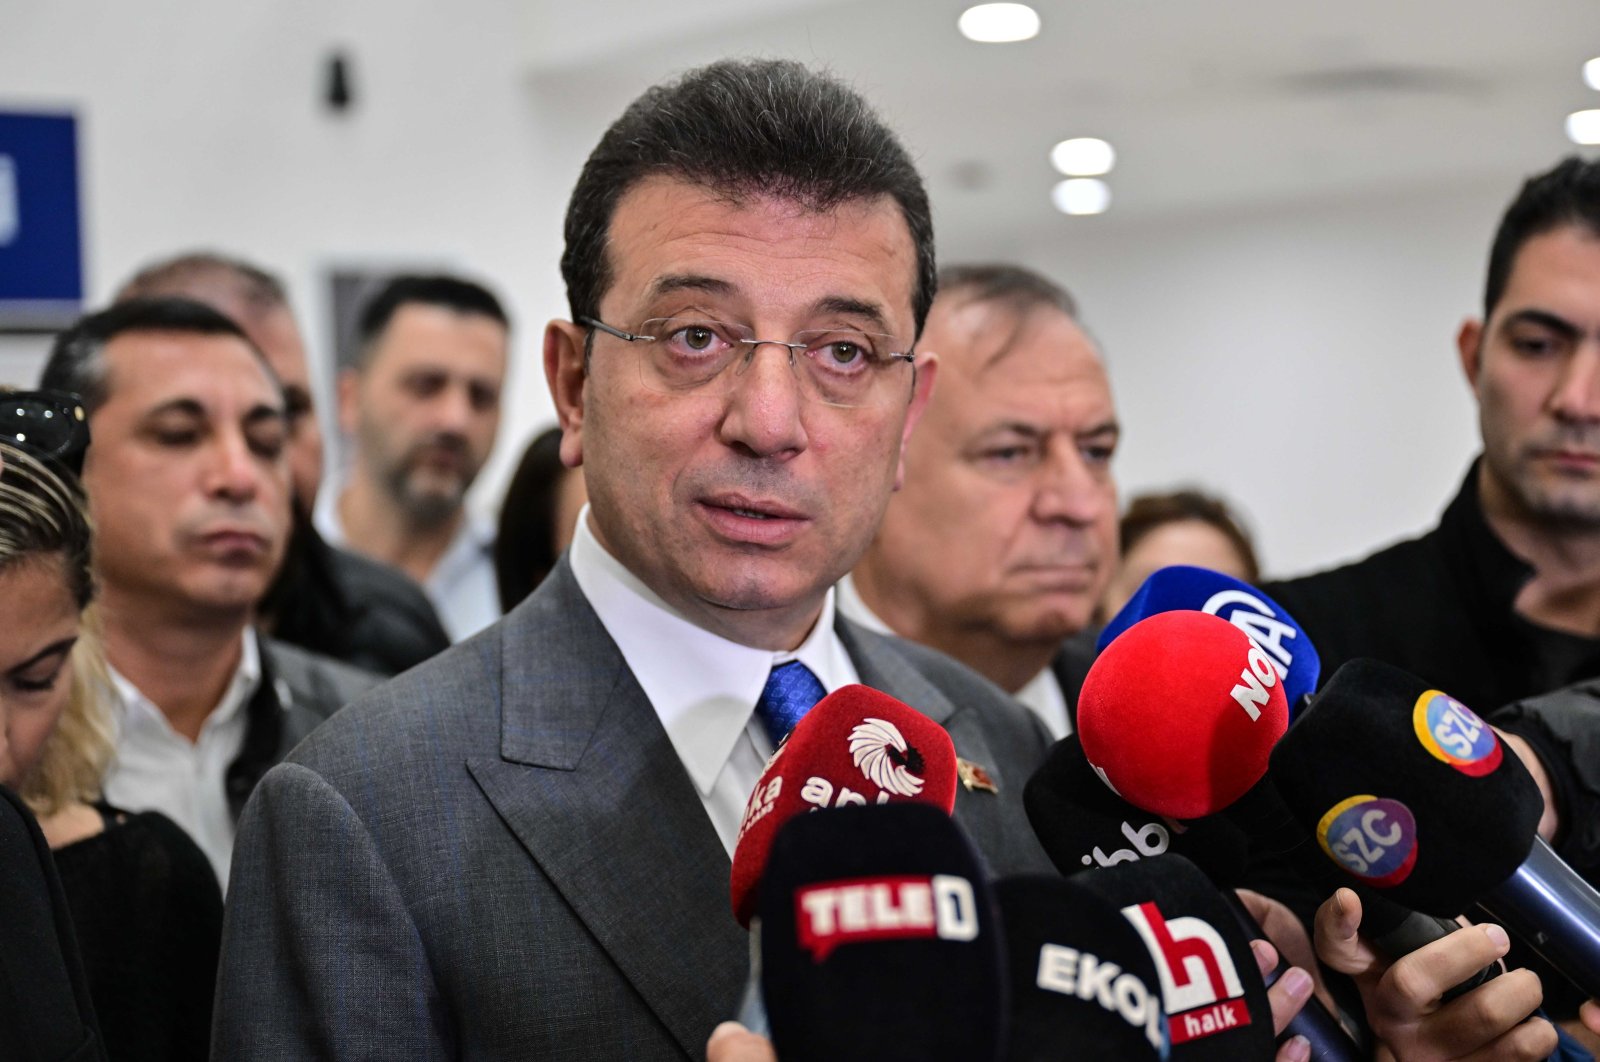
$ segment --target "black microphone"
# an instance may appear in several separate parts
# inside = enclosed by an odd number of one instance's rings
[[[1058,1062],[1065,1057],[1157,1062],[1168,1057],[1170,1043],[1160,984],[1154,961],[1142,938],[1117,906],[1099,894],[1060,877],[1027,875],[1000,880],[993,888],[1005,937],[1010,998],[1006,1062]]]
[[[1109,901],[1134,929],[1154,963],[1167,1019],[1172,1058],[1184,1062],[1207,1060],[1272,1059],[1275,1039],[1268,997],[1246,934],[1240,930],[1221,895],[1201,871],[1184,858],[1170,852],[1078,874],[1071,883]]]
[[[1544,800],[1529,772],[1483,720],[1461,703],[1402,670],[1360,658],[1342,666],[1271,755],[1271,771],[1283,795],[1328,858],[1357,880],[1386,891],[1403,904],[1441,916],[1462,912],[1477,903],[1591,996],[1600,995],[1600,895],[1537,836]]]
[[[775,1051],[786,1062],[900,1062],[1000,1060],[1006,997],[1002,945],[991,893],[977,855],[952,819],[938,808],[912,802],[825,809],[791,819],[777,832],[759,888],[762,991]]]
[[[1251,937],[1266,938],[1258,923],[1233,891],[1245,873],[1250,841],[1244,830],[1221,814],[1184,821],[1156,816],[1121,798],[1101,781],[1073,736],[1058,742],[1024,788],[1024,807],[1043,848],[1063,874],[1114,867],[1172,852],[1196,866],[1214,886],[1238,928]],[[1284,1036],[1303,1035],[1311,1046],[1312,1058],[1324,1062],[1354,1062],[1364,1056],[1348,1033],[1318,1000],[1311,998],[1285,1031]],[[1265,975],[1268,988],[1291,966],[1280,953],[1278,964]]]

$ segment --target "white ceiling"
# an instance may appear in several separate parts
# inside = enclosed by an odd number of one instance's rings
[[[1600,103],[1580,79],[1581,64],[1600,53],[1600,4],[1593,0],[1348,0],[1333,4],[1263,0],[1038,0],[1044,31],[1032,42],[983,46],[961,39],[954,24],[965,3],[947,0],[608,0],[579,4],[533,0],[528,10],[527,70],[535,104],[558,132],[548,147],[552,164],[573,176],[598,134],[643,87],[685,68],[726,55],[782,55],[829,67],[864,90],[918,155],[934,199],[942,251],[962,256],[1003,253],[1077,225],[1120,225],[1190,213],[1425,187],[1504,186],[1573,149],[1562,132],[1566,113]],[[1050,207],[1048,149],[1059,139],[1079,135],[1104,136],[1117,148],[1112,212],[1101,218],[1065,218]]]

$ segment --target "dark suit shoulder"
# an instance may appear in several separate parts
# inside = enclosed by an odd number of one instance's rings
[[[434,656],[449,646],[451,641],[425,591],[401,571],[359,554],[337,547],[329,547],[328,570],[352,613],[351,663],[386,674],[395,674]]]

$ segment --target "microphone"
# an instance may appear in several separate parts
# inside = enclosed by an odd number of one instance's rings
[[[1250,842],[1245,831],[1222,815],[1212,815],[1184,822],[1151,814],[1118,796],[1103,784],[1071,735],[1058,743],[1024,788],[1024,807],[1043,848],[1063,874],[1079,873],[1086,866],[1102,869],[1157,858],[1169,852],[1185,858],[1202,872],[1220,896],[1236,926],[1249,937],[1266,937],[1259,924],[1232,890],[1244,877]],[[1312,998],[1293,1020],[1285,1035],[1302,1034],[1311,1045],[1312,1058],[1324,1062],[1360,1058],[1348,1034],[1319,1001]],[[1278,965],[1265,976],[1268,988],[1291,966],[1280,953]]]
[[[1099,651],[1134,624],[1153,615],[1174,610],[1192,610],[1219,616],[1240,628],[1268,656],[1282,681],[1291,720],[1318,686],[1321,661],[1309,637],[1289,613],[1258,588],[1223,573],[1197,566],[1173,565],[1154,571],[1103,629],[1096,644]]]
[[[1102,778],[1119,794],[1145,810],[1179,819],[1200,818],[1235,802],[1264,775],[1271,747],[1287,728],[1287,707],[1282,680],[1268,655],[1235,625],[1218,617],[1194,611],[1168,611],[1138,621],[1105,647],[1086,675],[1078,706],[1077,728],[1085,754]]]
[[[770,759],[750,796],[737,833],[731,871],[730,889],[733,912],[742,926],[748,927],[755,908],[757,889],[777,830],[794,816],[817,809],[908,801],[932,804],[948,816],[953,811],[958,774],[954,746],[947,732],[930,718],[883,692],[861,685],[848,685],[828,694],[805,714]]]
[[[1352,877],[1420,910],[1446,916],[1479,904],[1592,997],[1600,993],[1600,895],[1558,857],[1536,833],[1544,802],[1536,784],[1515,754],[1506,750],[1491,727],[1464,705],[1398,668],[1359,658],[1342,666],[1272,755],[1270,768],[1284,797],[1330,859]]]
[[[1056,1062],[1068,1056],[1089,1059],[1164,1060],[1171,1048],[1160,983],[1153,960],[1142,939],[1117,905],[1094,892],[1059,877],[1025,875],[1001,880],[993,887],[1005,939],[1010,990],[1006,1062]]]
[[[1000,1060],[1006,999],[1002,945],[991,892],[975,852],[952,819],[940,809],[912,802],[877,806],[849,806],[792,818],[775,836],[759,891],[759,931],[764,962],[761,983],[775,1051],[786,1062],[912,1062]]]
[[[1186,821],[1153,814],[1122,798],[1104,784],[1085,756],[1075,734],[1058,741],[1023,789],[1024,808],[1040,844],[1063,875],[1070,876],[1088,869],[1112,867],[1172,851],[1198,866],[1218,888],[1234,887],[1244,876],[1250,847],[1246,833],[1222,815],[1210,815]]]
[[[1192,863],[1171,852],[1076,875],[1071,884],[1101,897],[1115,907],[1140,938],[1155,967],[1175,1060],[1211,1060],[1264,1059],[1273,1057],[1275,1035],[1266,989],[1247,939],[1214,886]]]

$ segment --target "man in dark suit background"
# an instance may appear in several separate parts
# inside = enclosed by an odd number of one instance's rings
[[[894,498],[870,547],[840,590],[841,609],[857,622],[934,647],[977,670],[1022,701],[1057,739],[1073,729],[1076,697],[1093,656],[1090,620],[1117,566],[1117,498],[1111,463],[1120,434],[1107,375],[1096,345],[1079,323],[1073,297],[1050,279],[1015,265],[946,267],[922,343],[940,356],[943,381],[908,449],[906,487]]]
[[[934,652],[868,633],[836,617],[832,588],[865,548],[902,473],[902,450],[935,382],[935,359],[913,351],[936,286],[927,195],[904,149],[854,92],[793,63],[730,61],[643,95],[607,133],[587,163],[569,206],[564,270],[573,317],[547,326],[544,363],[563,429],[562,459],[583,467],[591,499],[570,552],[538,592],[500,623],[343,710],[265,778],[245,815],[229,902],[214,1048],[223,1057],[699,1058],[712,1027],[735,1012],[747,972],[747,942],[728,909],[729,860],[745,800],[765,760],[799,711],[825,691],[858,681],[889,691],[947,727],[961,756],[986,769],[995,786],[960,791],[955,811],[996,873],[1048,868],[1020,809],[1021,786],[1045,749],[1044,729],[992,685]]]

